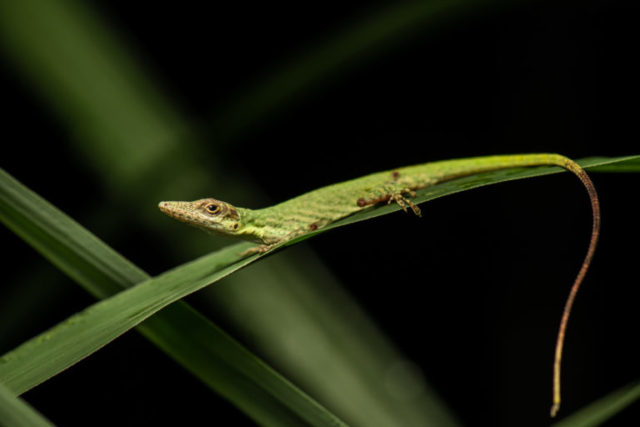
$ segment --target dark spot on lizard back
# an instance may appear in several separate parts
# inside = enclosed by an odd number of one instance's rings
[[[394,171],[393,170],[392,175],[393,180],[397,181],[400,177],[400,172],[396,171]]]
[[[313,223],[309,225],[309,227],[310,231],[314,231],[318,229],[318,227],[317,223]]]

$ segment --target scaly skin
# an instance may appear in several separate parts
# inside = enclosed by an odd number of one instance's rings
[[[415,191],[446,181],[483,172],[520,167],[549,166],[559,166],[575,174],[589,192],[593,214],[593,227],[590,245],[585,259],[567,300],[562,318],[556,346],[553,381],[553,404],[550,415],[555,417],[560,405],[560,368],[565,331],[573,302],[593,256],[599,233],[600,221],[599,204],[596,191],[586,172],[574,161],[556,154],[523,154],[459,159],[422,164],[374,174],[321,188],[273,206],[257,210],[239,208],[212,198],[188,202],[161,202],[158,207],[167,215],[211,233],[261,243],[261,245],[250,249],[242,254],[263,253],[306,233],[322,228],[338,220],[382,202],[397,202],[406,212],[409,207],[415,214],[420,215],[420,209],[409,199],[415,196]]]

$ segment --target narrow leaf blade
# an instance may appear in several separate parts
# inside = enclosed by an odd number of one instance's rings
[[[417,197],[411,200],[415,203],[419,204],[449,195],[489,185],[516,180],[565,172],[567,171],[559,167],[545,167],[530,168],[513,168],[477,174],[446,182],[417,191]],[[640,155],[636,156],[626,156],[613,158],[603,157],[595,157],[578,160],[577,163],[587,170],[613,172],[640,172]],[[402,208],[396,204],[390,204],[376,207],[362,211],[334,223],[320,230],[312,232],[290,242],[290,244],[296,243],[317,234],[335,228],[377,217],[401,210]]]
[[[640,380],[619,389],[580,410],[557,423],[553,424],[553,427],[593,427],[598,426],[636,401],[640,398]]]
[[[0,425],[4,426],[19,427],[50,427],[54,425],[45,418],[27,403],[24,400],[14,396],[8,388],[0,383]]]
[[[18,395],[57,374],[86,357],[172,302],[193,291],[221,278],[257,258],[248,258],[239,262],[238,252],[246,248],[246,244],[233,246],[177,268],[153,279],[98,239],[74,221],[0,170],[0,220],[97,297],[103,298],[140,282],[145,283],[94,305],[18,347],[0,359],[0,382]],[[140,331],[209,386],[230,400],[262,425],[284,425],[304,421],[312,426],[343,425],[339,420],[185,303],[178,302],[140,326]]]
[[[238,253],[247,248],[248,244],[239,244],[224,249],[179,267],[153,279],[146,280],[134,287],[96,304],[16,349],[0,359],[0,377],[14,390],[25,390],[68,367],[95,351],[173,302],[212,283],[260,258],[255,256],[240,260]],[[101,250],[107,247],[101,243],[78,225],[70,223],[62,213],[41,218],[36,215],[22,215],[14,206],[22,206],[23,211],[56,210],[41,199],[31,203],[36,196],[20,187],[5,174],[0,174],[0,217],[20,234],[42,250],[56,263],[64,264],[71,258],[71,264],[76,263],[77,251],[83,249],[83,244],[73,250],[74,243],[68,239],[69,234],[79,233],[84,234],[90,250]],[[560,172],[561,168],[512,169],[476,175],[445,183],[421,191],[416,199],[418,203],[477,187],[505,181]],[[392,212],[401,209],[396,206],[386,206],[364,211],[338,222],[322,231]],[[586,168],[636,160],[638,156],[612,159],[601,158],[584,160],[580,162]],[[124,281],[116,279],[118,268],[97,268],[96,270],[115,282]],[[340,422],[327,412],[320,411],[320,417],[332,423]],[[90,272],[92,263],[100,264],[102,258],[97,256],[86,261]],[[70,275],[76,275],[79,280],[87,280],[85,275],[69,267]],[[132,276],[140,273],[129,263],[123,265]],[[112,262],[117,263],[119,256],[114,252]],[[48,238],[53,242],[49,245],[42,245]],[[52,223],[46,223],[47,218],[56,218]],[[298,241],[318,233],[311,233]],[[226,359],[233,366],[233,359]]]

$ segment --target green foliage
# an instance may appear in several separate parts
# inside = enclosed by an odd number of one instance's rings
[[[2,384],[0,384],[0,424],[4,426],[19,427],[43,427],[54,426],[49,421],[44,418],[28,404],[21,399],[16,397],[11,391]]]
[[[605,422],[628,406],[640,399],[640,383],[637,381],[627,386],[621,388],[613,392],[579,411],[566,418],[560,422],[554,424],[553,427],[587,427],[598,426]]]
[[[24,187],[0,170],[0,217],[2,221],[80,284],[100,299],[115,293],[113,289],[126,289],[86,309],[17,348],[0,359],[0,376],[2,383],[16,394],[21,394],[74,364],[175,301],[247,265],[252,259],[240,260],[239,254],[248,244],[234,245],[172,270],[152,279],[70,218]],[[141,332],[211,387],[234,402],[263,425],[289,424],[300,418],[312,425],[341,425],[339,421],[186,304],[182,303],[173,306],[139,328]]]
[[[458,179],[418,191],[414,203],[419,204],[448,195],[497,183],[557,173],[566,172],[563,168],[555,167],[541,167],[539,168],[516,168],[484,173]],[[584,169],[609,172],[640,172],[640,156],[625,156],[616,158],[595,157],[577,161]],[[331,229],[387,214],[401,209],[398,205],[392,204],[374,209],[360,212],[330,225],[323,229],[306,235],[292,241],[291,244],[296,243],[317,234]]]
[[[8,226],[70,276],[97,296],[103,298],[119,288],[124,290],[91,306],[17,348],[0,359],[0,377],[7,388],[19,394],[52,377],[91,354],[172,303],[256,261],[265,255],[257,255],[243,259],[238,254],[251,245],[246,243],[236,244],[151,278],[74,221],[8,176],[4,171],[0,171],[0,219]],[[182,363],[210,386],[233,401],[262,425],[287,425],[299,418],[311,425],[343,425],[339,420],[204,319],[192,313],[185,303],[157,315],[154,322],[141,326],[141,332]],[[558,172],[557,168],[538,168],[492,172],[453,181],[424,190],[415,201],[419,203],[484,185]],[[626,162],[638,161],[640,155],[614,159],[598,158],[580,162],[586,168],[607,165],[607,171],[615,171],[615,164],[619,164],[623,170],[630,170]],[[335,224],[341,226],[397,211],[400,206],[390,205],[364,211]],[[631,401],[626,393],[598,405],[612,415]],[[311,234],[317,234],[335,227],[331,226]],[[242,384],[242,394],[234,391]],[[274,405],[281,409],[276,417]],[[268,407],[255,402],[268,402]]]
[[[44,180],[55,184],[60,194],[70,194],[92,213],[74,214],[92,233],[6,174],[0,173],[0,217],[4,224],[100,301],[8,352],[0,361],[0,425],[44,425],[39,415],[15,396],[59,374],[133,327],[198,379],[260,425],[336,425],[389,426],[459,425],[455,415],[422,377],[407,369],[394,377],[394,390],[419,390],[409,399],[397,398],[388,391],[389,366],[406,359],[321,263],[299,246],[272,256],[239,259],[237,255],[246,245],[235,245],[201,256],[220,242],[168,221],[154,208],[159,200],[199,198],[213,193],[226,200],[250,201],[257,207],[272,202],[256,189],[267,187],[237,165],[268,150],[276,153],[278,163],[270,169],[292,165],[279,156],[304,152],[356,153],[348,167],[366,166],[365,173],[374,171],[368,164],[382,155],[334,128],[332,137],[341,147],[309,143],[316,129],[295,138],[296,146],[284,147],[270,140],[251,146],[238,137],[301,102],[311,91],[326,87],[357,69],[370,74],[368,66],[414,38],[437,39],[435,29],[454,23],[454,32],[464,31],[463,19],[489,11],[492,17],[515,5],[508,2],[472,2],[466,1],[398,2],[366,11],[354,10],[352,20],[341,29],[328,31],[322,42],[300,43],[301,53],[281,62],[214,109],[219,113],[198,112],[212,120],[204,126],[182,110],[153,77],[162,74],[141,60],[146,57],[126,42],[128,35],[108,20],[109,13],[75,0],[27,0],[0,2],[0,46],[3,61],[61,130],[60,134],[29,138],[28,129],[39,127],[38,117],[26,117],[28,124],[15,135],[3,135],[3,142],[29,149],[23,169],[7,149],[0,159],[17,176],[35,176],[42,149],[63,141],[59,159],[47,159]],[[549,135],[549,145],[524,146],[530,130],[525,126],[515,137],[505,134],[506,146],[477,146],[476,139],[467,147],[453,137],[410,145],[404,135],[394,138],[398,154],[402,160],[386,167],[440,159],[435,150],[449,144],[459,147],[454,156],[524,152],[548,147],[570,156],[576,148],[555,148],[564,135]],[[132,227],[150,230],[141,246],[146,250],[154,238],[173,249],[178,259],[196,259],[152,277],[95,236],[99,235],[124,252]],[[497,182],[556,172],[560,169],[541,168],[495,172],[446,183],[420,192],[419,202]],[[413,84],[409,96],[416,100],[419,119],[403,117],[420,127],[433,121],[421,108],[428,104],[442,110],[453,88],[429,75],[406,77]],[[619,391],[562,422],[564,426],[596,425],[637,399],[637,387]],[[226,313],[226,324],[245,329],[245,337],[231,337],[181,298],[226,276],[225,286],[216,286],[215,298],[206,293],[202,300],[218,299],[215,314]],[[23,305],[14,309],[24,317],[39,318],[32,283],[44,283],[51,293],[58,291],[60,279],[38,276],[38,268],[19,269]],[[639,172],[640,157],[585,160],[580,163],[594,172]],[[78,177],[68,189],[57,173],[72,165],[97,180],[86,194]],[[319,232],[397,211],[398,206],[381,206],[347,218]],[[338,180],[308,157],[293,159],[329,184]],[[430,44],[417,52],[434,69],[455,70],[445,61],[434,61]],[[203,51],[217,59],[217,49],[230,41],[207,35]],[[454,114],[458,128],[473,127],[476,114],[460,114],[457,98]],[[214,85],[216,96],[227,80],[209,75],[201,86]],[[0,312],[10,319],[11,304],[0,300]],[[446,99],[431,96],[436,87],[447,87]],[[296,345],[287,345],[292,324],[297,333]],[[251,353],[237,342],[251,335]],[[390,114],[401,100],[379,106]],[[228,58],[215,63],[216,68],[234,67]],[[374,94],[385,85],[378,81],[368,89]],[[21,325],[11,319],[6,329],[19,330]],[[459,80],[473,79],[473,65]],[[428,86],[428,96],[419,95],[420,84]],[[220,18],[207,14],[207,27]],[[398,81],[386,81],[395,95]],[[179,66],[191,70],[204,64],[183,64]],[[545,98],[543,108],[553,110],[553,103]],[[239,23],[250,17],[251,11],[237,17]],[[435,325],[420,325],[420,334]],[[180,50],[197,41],[189,39]]]

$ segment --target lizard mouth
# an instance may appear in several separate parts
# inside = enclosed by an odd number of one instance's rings
[[[172,217],[176,217],[178,212],[176,204],[178,203],[174,202],[166,202],[164,201],[159,203],[158,208],[164,213]]]
[[[189,210],[185,209],[180,206],[180,202],[166,202],[164,201],[159,203],[158,207],[162,212],[171,217],[180,221],[184,222],[189,223],[195,220],[194,216],[190,212]]]
[[[169,215],[171,202],[164,202],[164,201],[159,203],[158,208],[164,213]]]

